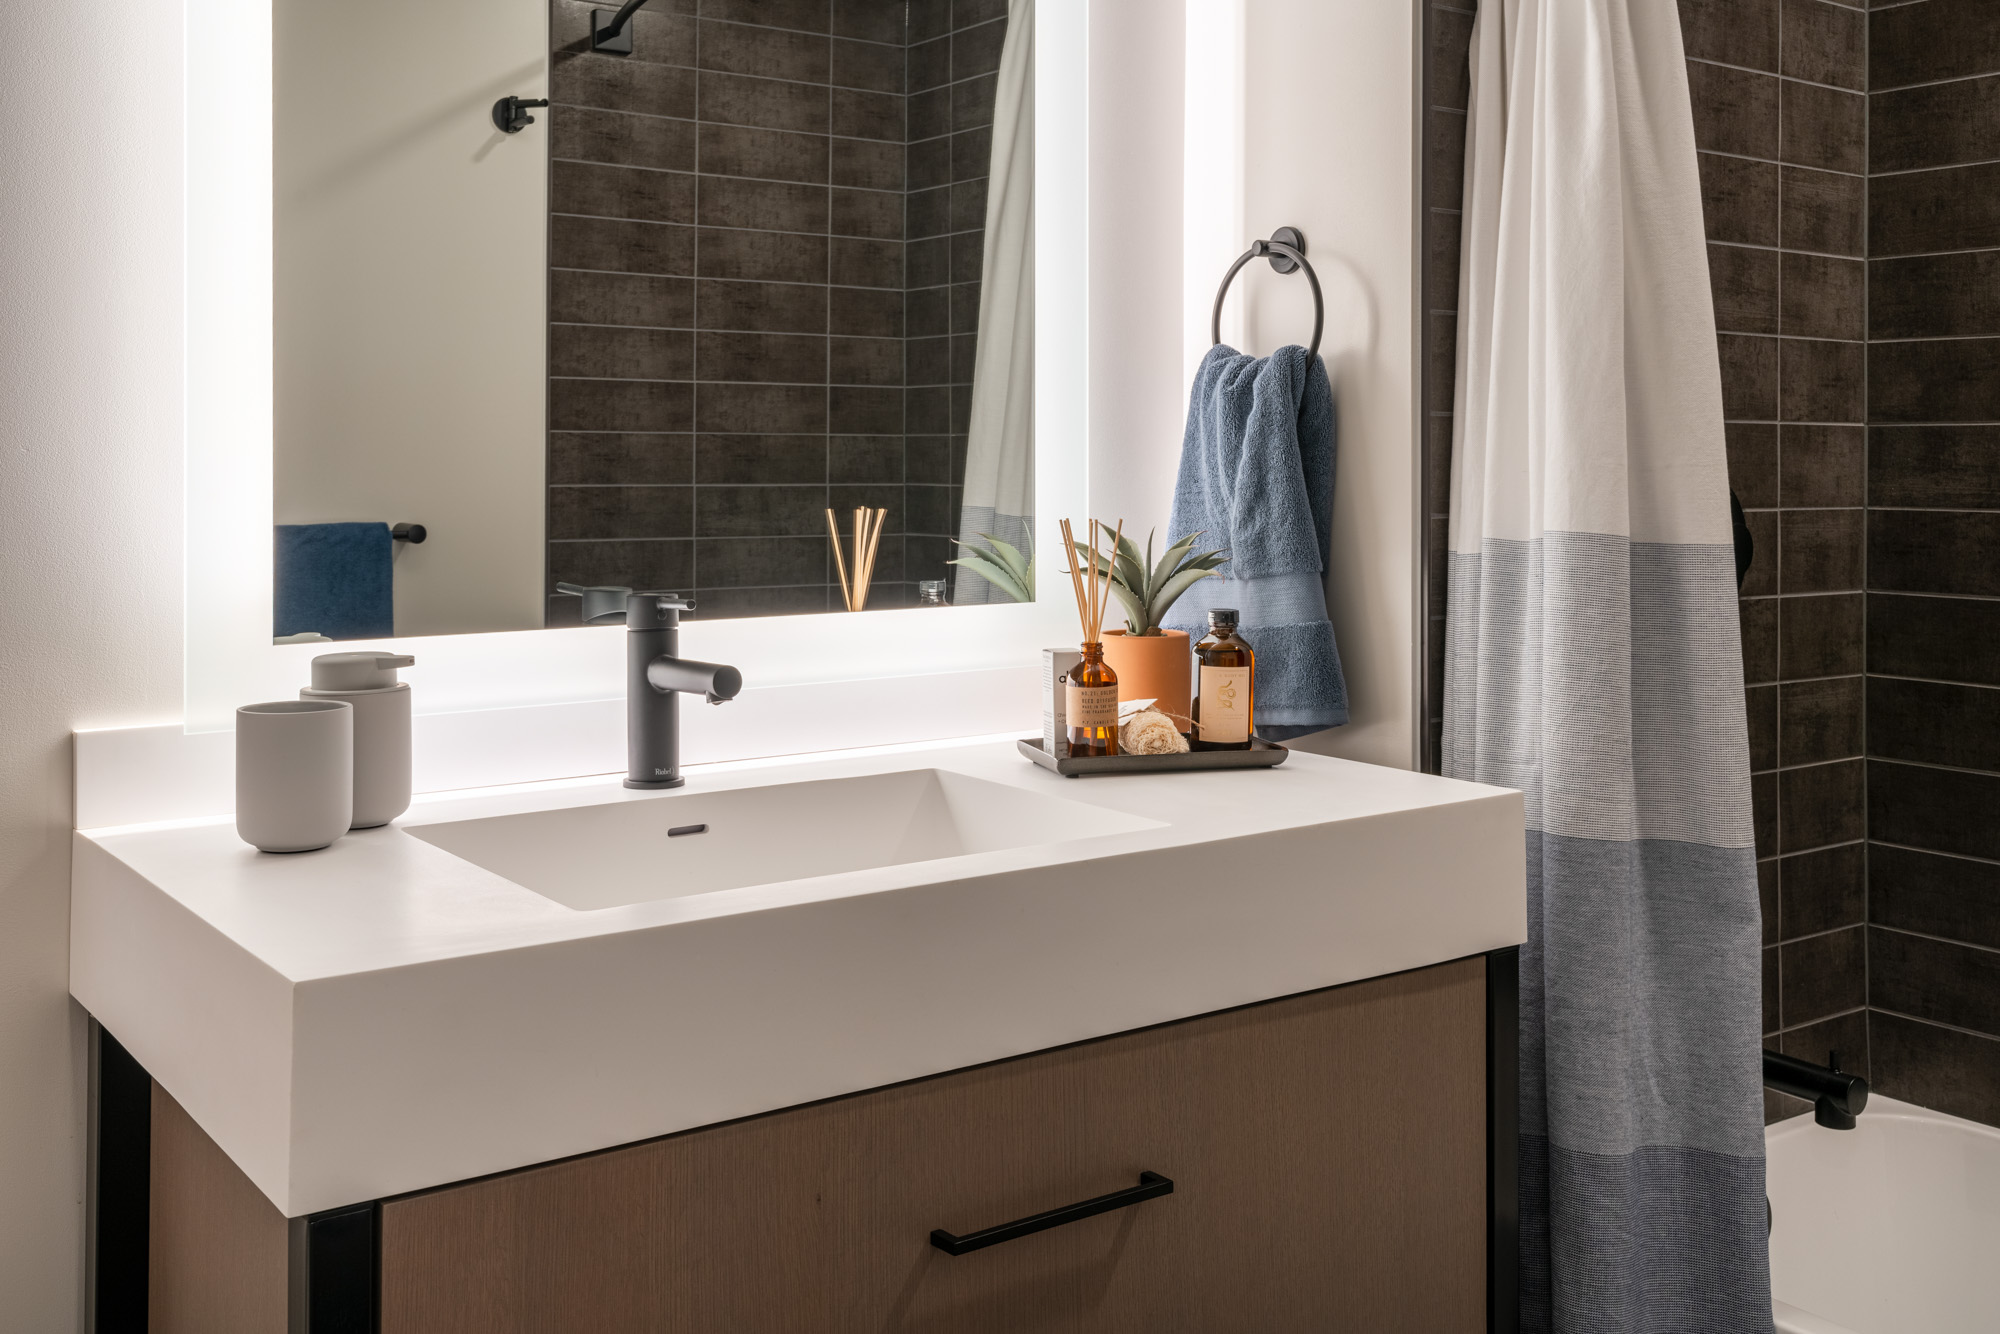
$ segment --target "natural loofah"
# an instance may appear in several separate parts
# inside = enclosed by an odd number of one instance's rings
[[[1130,754],[1175,754],[1189,752],[1190,746],[1173,721],[1163,713],[1150,708],[1139,711],[1121,723],[1119,734],[1120,752]]]

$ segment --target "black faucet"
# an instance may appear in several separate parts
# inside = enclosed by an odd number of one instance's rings
[[[1822,1066],[1766,1049],[1763,1053],[1763,1080],[1766,1087],[1813,1103],[1816,1123],[1825,1128],[1845,1130],[1855,1128],[1857,1116],[1865,1107],[1869,1091],[1867,1081],[1860,1076],[1839,1070],[1838,1053],[1829,1053],[1828,1065]]]
[[[585,587],[559,582],[557,591],[581,597],[583,623],[590,625],[623,622],[627,628],[627,685],[628,773],[623,786],[634,789],[663,789],[681,786],[685,781],[679,770],[677,696],[682,693],[701,694],[712,705],[734,698],[743,686],[740,672],[733,667],[678,658],[679,613],[694,609],[693,600],[676,593],[638,592],[619,586]]]

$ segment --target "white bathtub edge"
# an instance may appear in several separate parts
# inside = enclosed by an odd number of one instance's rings
[[[1773,1300],[1773,1306],[1776,1334],[1855,1334],[1849,1328],[1819,1317],[1783,1301]]]

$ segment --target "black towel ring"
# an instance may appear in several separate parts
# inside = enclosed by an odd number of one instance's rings
[[[1275,272],[1285,275],[1303,268],[1311,288],[1315,306],[1314,328],[1308,352],[1309,358],[1316,356],[1321,342],[1324,319],[1323,297],[1315,272],[1305,257],[1306,241],[1301,230],[1291,227],[1281,227],[1267,240],[1258,240],[1229,268],[1217,292],[1212,314],[1212,344],[1221,344],[1220,323],[1223,305],[1230,284],[1238,272],[1254,258],[1267,258]]]

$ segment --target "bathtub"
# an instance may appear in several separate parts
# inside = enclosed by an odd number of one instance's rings
[[[1852,1131],[1822,1130],[1808,1113],[1768,1129],[1768,1193],[1774,1215],[1769,1247],[1777,1334],[1993,1334],[2000,1329],[2000,1130],[1874,1095]]]

